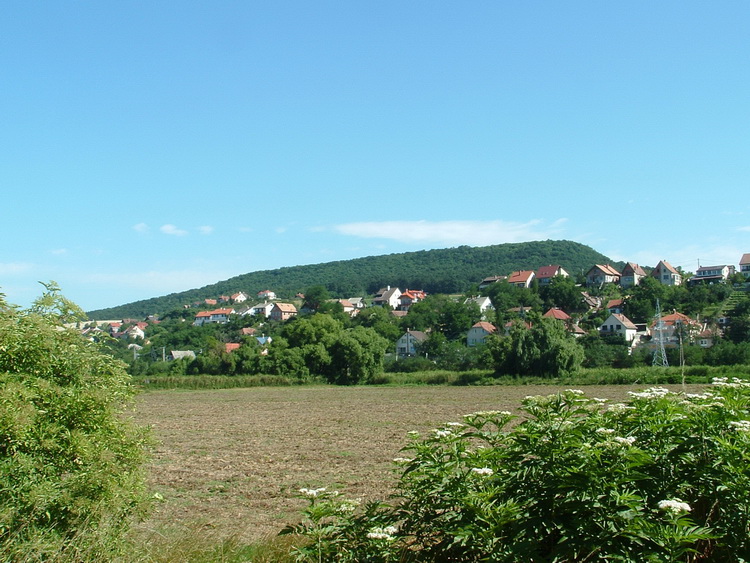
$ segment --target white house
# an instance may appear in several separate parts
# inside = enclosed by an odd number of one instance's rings
[[[468,298],[463,302],[466,304],[472,303],[476,303],[479,307],[480,313],[484,315],[488,311],[494,310],[494,306],[493,306],[490,298],[486,296],[480,296],[478,297]]]
[[[622,274],[609,264],[595,264],[586,274],[587,286],[597,286],[608,283],[618,283]]]
[[[682,282],[682,276],[672,265],[662,259],[650,274],[664,285],[673,286],[679,286]]]
[[[397,309],[400,304],[401,291],[397,288],[392,288],[389,286],[380,290],[379,290],[372,302],[373,305],[380,306],[388,305],[393,309]]]
[[[637,334],[637,326],[625,316],[617,313],[612,313],[600,327],[600,334],[605,335],[617,334],[623,337],[627,343],[633,342]]]
[[[735,273],[735,265],[718,265],[716,266],[704,266],[700,267],[696,270],[695,275],[688,280],[690,284],[701,283],[713,283],[725,281]]]

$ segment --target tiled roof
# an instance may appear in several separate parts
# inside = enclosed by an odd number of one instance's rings
[[[567,321],[571,319],[571,317],[561,309],[557,308],[550,308],[543,316],[547,318],[553,318],[558,320]]]

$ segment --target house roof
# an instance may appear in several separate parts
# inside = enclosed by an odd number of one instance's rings
[[[423,341],[427,339],[427,334],[421,331],[413,330],[407,330],[406,333],[401,337],[406,336],[411,336],[417,340],[419,341]]]
[[[567,321],[571,319],[571,317],[561,309],[557,308],[551,308],[542,316],[548,318],[553,318],[558,320]]]
[[[481,321],[476,323],[471,327],[474,328],[479,328],[490,334],[494,333],[496,331],[496,327],[491,323],[485,321]]]
[[[684,314],[678,312],[674,312],[667,315],[663,315],[660,320],[666,325],[672,326],[678,323],[687,324],[698,324],[698,322]]]
[[[214,310],[210,312],[212,315],[228,315],[234,313],[234,310],[230,308],[220,308]]]
[[[603,273],[607,275],[619,277],[621,274],[615,268],[608,264],[596,264],[588,271],[587,275],[598,269]]]
[[[256,330],[255,328],[249,327],[245,327],[241,329],[241,334],[246,335],[251,335],[255,334]]]
[[[618,308],[622,307],[624,303],[624,299],[613,299],[608,301],[606,307],[607,309]]]
[[[239,343],[226,343],[225,346],[225,351],[228,353],[241,347]]]
[[[623,314],[613,313],[612,317],[616,318],[626,329],[637,330],[637,328],[635,324]]]
[[[196,314],[196,318],[209,317],[211,316],[212,312],[210,311],[201,311],[203,312],[199,312]]]
[[[745,265],[750,264],[750,253],[745,253],[740,260],[739,264],[741,265]]]
[[[527,283],[535,274],[535,272],[531,270],[522,271],[515,271],[509,276],[508,281],[510,283]]]
[[[652,275],[658,276],[661,269],[665,269],[674,274],[679,275],[679,272],[670,264],[667,261],[661,260],[654,269]]]
[[[296,308],[293,304],[289,303],[277,303],[274,305],[274,309],[277,309],[282,311],[283,312],[297,312]]]
[[[639,265],[634,263],[628,262],[625,266],[622,271],[622,275],[632,275],[645,276],[647,275],[644,269]]]
[[[536,273],[536,277],[541,278],[549,278],[553,277],[559,273],[562,268],[558,265],[550,265],[544,266],[539,268]]]

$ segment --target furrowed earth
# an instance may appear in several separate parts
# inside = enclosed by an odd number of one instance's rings
[[[164,499],[156,502],[149,519],[139,527],[143,534],[169,535],[201,530],[215,537],[254,542],[276,535],[286,524],[297,522],[306,503],[297,493],[301,487],[336,489],[351,498],[388,500],[396,482],[393,458],[403,454],[399,450],[408,443],[407,431],[427,432],[450,421],[462,421],[462,415],[481,410],[507,410],[517,413],[522,400],[526,395],[545,395],[562,391],[568,387],[532,386],[450,387],[446,386],[392,387],[273,387],[204,391],[157,391],[140,394],[134,415],[138,422],[152,427],[156,443],[148,469],[151,491]],[[619,401],[626,400],[628,391],[641,390],[644,386],[582,386],[585,395]],[[686,391],[693,392],[706,386],[687,386]],[[665,386],[677,392],[682,386]]]

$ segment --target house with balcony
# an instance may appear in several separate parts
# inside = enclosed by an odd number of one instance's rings
[[[734,265],[719,265],[717,266],[704,266],[700,267],[696,270],[695,275],[688,280],[688,284],[692,285],[700,283],[705,283],[709,284],[725,282],[736,272]]]

